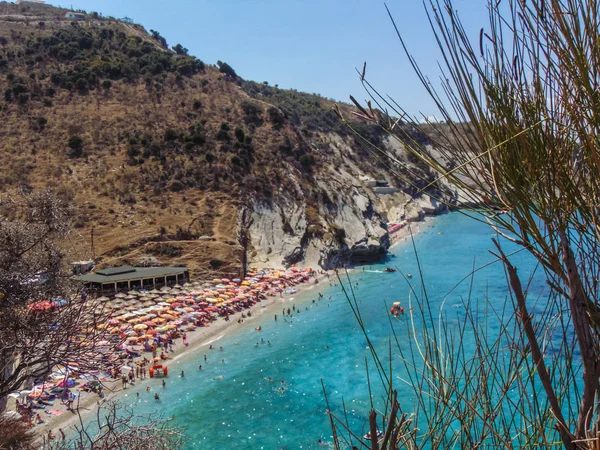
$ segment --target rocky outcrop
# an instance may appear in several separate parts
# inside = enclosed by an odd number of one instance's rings
[[[393,190],[388,194],[375,193],[375,189],[360,181],[365,174],[361,166],[349,158],[339,159],[344,163],[321,172],[321,176],[310,180],[314,188],[309,194],[295,172],[290,169],[288,175],[294,186],[293,191],[281,192],[270,202],[253,201],[248,208],[248,214],[251,218],[248,230],[248,266],[253,267],[276,267],[297,264],[308,266],[319,266],[327,269],[352,264],[370,263],[384,259],[391,244],[391,240],[386,224],[408,219],[413,221],[422,220],[425,216],[438,214],[446,210],[446,206],[426,194],[414,199],[405,192]],[[329,146],[333,155],[351,154],[352,149],[335,135],[323,138],[322,143]]]

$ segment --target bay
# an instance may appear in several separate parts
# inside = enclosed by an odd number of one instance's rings
[[[154,380],[149,393],[143,388],[129,389],[123,400],[139,414],[174,416],[176,424],[185,426],[190,439],[186,449],[305,449],[328,448],[332,439],[321,380],[326,388],[332,411],[343,416],[342,401],[344,401],[351,426],[356,433],[363,433],[370,405],[365,362],[372,364],[367,342],[339,285],[332,279],[333,287],[321,282],[320,287],[281,305],[285,309],[294,307],[299,311],[284,319],[279,309],[277,322],[271,313],[259,315],[213,343],[214,351],[205,347],[170,364],[165,388]],[[393,248],[391,258],[385,263],[353,269],[349,274],[359,308],[372,343],[387,365],[387,348],[393,326],[401,341],[408,338],[406,331],[408,314],[389,322],[389,308],[395,300],[408,307],[410,285],[414,286],[420,301],[426,301],[435,315],[443,308],[447,321],[460,321],[464,316],[464,300],[468,296],[470,280],[455,285],[476,267],[483,267],[495,259],[490,253],[492,232],[491,227],[456,213],[435,218],[432,225],[416,236],[414,241],[423,275],[422,285],[414,249],[410,239]],[[495,263],[482,269],[475,274],[471,298],[488,299],[499,309],[509,299],[505,277],[501,264]],[[526,277],[534,271],[533,259],[522,252],[511,257],[521,276]],[[409,410],[415,401],[414,390],[399,384],[399,396],[404,410]],[[535,277],[529,292],[534,298],[544,294],[544,283]],[[407,280],[399,273],[384,273],[385,266],[392,266],[414,277]],[[156,392],[160,394],[160,401],[153,400]],[[401,365],[394,361],[394,367],[401,371]],[[382,390],[375,386],[375,397]],[[427,292],[427,300],[423,297],[423,286]],[[262,332],[254,331],[259,324]],[[324,295],[318,300],[318,290]]]

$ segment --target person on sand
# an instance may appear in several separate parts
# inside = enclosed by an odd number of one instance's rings
[[[47,438],[50,442],[50,440],[54,440],[55,438],[55,436],[53,435],[51,430],[48,430]]]
[[[187,335],[185,332],[183,335],[183,344],[186,346],[188,346],[188,340]]]
[[[41,417],[39,413],[36,416],[36,421],[39,425],[40,424],[44,423],[44,421]]]
[[[61,436],[62,440],[65,440],[66,438],[65,434],[61,428],[59,428],[59,432]]]

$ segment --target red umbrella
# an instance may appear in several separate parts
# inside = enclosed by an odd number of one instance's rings
[[[153,329],[151,329],[146,331],[146,334],[150,335],[154,335],[158,334],[158,331]]]

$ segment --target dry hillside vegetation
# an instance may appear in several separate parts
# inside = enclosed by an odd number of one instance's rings
[[[331,110],[332,102],[321,97],[242,80],[228,64],[207,65],[189,54],[180,44],[170,49],[158,32],[147,33],[142,27],[88,13],[85,21],[72,22],[64,18],[65,9],[0,3],[0,165],[0,188],[5,194],[16,189],[50,188],[76,205],[75,224],[79,238],[71,242],[74,259],[92,256],[92,229],[95,255],[101,264],[138,263],[145,258],[171,264],[187,264],[194,273],[239,273],[244,250],[239,241],[242,230],[241,212],[250,200],[268,203],[276,202],[279,194],[300,189],[310,204],[322,203],[324,194],[314,177],[326,177],[329,170],[344,166],[343,157],[322,145],[323,135],[334,133],[354,149],[349,160],[376,175],[381,170]],[[382,137],[377,127],[356,122],[375,141]],[[339,105],[349,115],[351,107]]]

